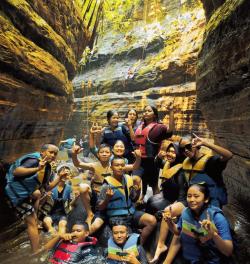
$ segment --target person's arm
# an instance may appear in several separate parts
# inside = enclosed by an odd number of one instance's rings
[[[157,168],[163,169],[164,166],[166,161],[161,158],[161,156],[160,151],[157,156],[155,158],[154,162]]]
[[[59,183],[62,178],[67,178],[68,175],[67,170],[63,169],[65,170],[61,170],[60,172],[54,180],[47,185],[46,190],[46,191],[50,191],[51,190],[55,187],[56,187],[58,183]]]
[[[72,239],[72,234],[66,233],[68,234],[63,234],[57,235],[50,240],[35,253],[34,255],[36,255],[44,252],[53,249],[60,240],[64,240],[68,241],[68,240]]]
[[[136,170],[140,167],[141,161],[141,153],[139,149],[137,149],[133,152],[132,152],[134,155],[136,159],[134,163],[133,164],[129,164],[125,165],[125,171],[127,172],[131,171]]]
[[[179,235],[180,233],[180,231],[178,227],[174,222],[174,219],[177,217],[173,217],[172,210],[171,206],[170,206],[168,207],[167,207],[163,213],[163,217],[164,221],[166,221],[168,225],[170,231],[176,235]],[[181,218],[179,221],[181,222]]]
[[[179,236],[174,235],[171,242],[170,247],[167,254],[166,258],[163,263],[164,264],[171,264],[179,251],[181,247],[180,238]]]
[[[210,215],[207,211],[207,215],[206,219],[200,222],[201,226],[208,232],[208,236],[213,240],[216,246],[221,253],[227,256],[228,256],[232,255],[233,249],[233,245],[229,226],[227,221],[225,217],[221,214],[215,214],[214,220],[213,220],[216,227],[216,230],[210,219]]]
[[[203,146],[210,148],[213,151],[220,155],[222,161],[226,161],[232,158],[233,155],[232,152],[222,147],[206,141],[207,140],[204,140],[193,133],[193,134],[195,137],[192,142],[196,147]]]
[[[72,159],[74,166],[80,168],[88,170],[94,171],[93,163],[86,163],[78,160],[77,156],[82,150],[80,146],[73,146],[72,151]]]
[[[135,134],[133,129],[131,120],[128,118],[125,119],[126,125],[128,128],[130,137],[132,141],[135,141]]]
[[[21,166],[17,167],[13,172],[14,177],[24,177],[32,175],[36,173],[44,168],[47,162],[47,157],[45,157],[41,160],[40,160],[37,167],[25,167],[25,163],[23,168],[23,166]]]

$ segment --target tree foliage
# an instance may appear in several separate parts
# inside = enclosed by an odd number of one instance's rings
[[[103,27],[104,31],[105,31],[111,28],[114,30],[119,32],[119,31],[123,32],[129,30],[133,25],[134,20],[133,17],[135,9],[138,8],[138,5],[141,4],[143,5],[143,0],[105,0],[104,3],[104,25]]]

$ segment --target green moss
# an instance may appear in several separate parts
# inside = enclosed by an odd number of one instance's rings
[[[244,0],[227,0],[224,4],[217,9],[211,17],[206,26],[206,32],[204,37],[204,41],[205,43],[206,39],[210,32],[214,31],[219,25],[220,24],[224,21],[234,12],[236,8],[244,2]]]

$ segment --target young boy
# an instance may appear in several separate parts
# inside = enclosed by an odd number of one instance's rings
[[[64,166],[60,168],[59,167],[58,173],[59,177],[62,174],[68,175],[66,177],[62,178],[61,179],[56,187],[52,189],[51,193],[52,207],[50,211],[46,215],[43,220],[43,223],[46,229],[47,230],[51,233],[55,233],[55,228],[54,230],[53,224],[58,224],[58,232],[61,233],[66,233],[67,220],[67,216],[71,210],[71,205],[74,199],[73,197],[73,193],[71,185],[70,185],[66,182],[66,178],[70,177],[70,171],[69,167],[65,166]]]
[[[120,158],[114,158],[111,162],[111,168],[113,172],[113,176],[106,177],[103,184],[99,198],[98,205],[100,210],[104,210],[108,220],[110,224],[116,219],[121,219],[127,222],[132,226],[138,226],[142,228],[141,237],[141,242],[143,245],[147,238],[155,227],[157,222],[155,217],[149,214],[145,213],[141,211],[136,211],[133,204],[138,198],[140,194],[140,190],[133,184],[133,180],[131,176],[124,174],[125,168],[125,163],[124,159],[119,157]]]
[[[51,167],[50,163],[54,161],[58,152],[58,148],[54,145],[50,144],[44,144],[42,147],[40,152],[31,153],[23,156],[15,161],[11,166],[6,174],[7,182],[5,189],[5,191],[12,205],[15,209],[19,217],[24,219],[27,225],[27,230],[33,252],[37,251],[39,247],[39,236],[37,222],[36,211],[39,205],[39,201],[41,194],[40,190],[43,188],[50,190],[56,186],[60,180],[60,178],[66,176],[63,174],[52,181]]]
[[[117,264],[127,262],[125,263],[136,264],[144,264],[148,263],[145,252],[141,245],[139,243],[139,235],[134,233],[129,235],[127,226],[122,222],[116,222],[113,224],[112,231],[112,236],[108,241],[108,254],[107,258],[108,260],[108,264]]]
[[[77,222],[72,227],[71,233],[59,234],[46,243],[46,245],[41,248],[38,253],[43,253],[41,252],[52,250],[48,258],[48,262],[56,264],[56,263],[60,264],[69,263],[84,263],[90,263],[87,258],[90,258],[93,264],[94,263],[103,257],[99,256],[95,247],[97,243],[97,239],[93,237],[89,237],[89,231],[87,223]]]

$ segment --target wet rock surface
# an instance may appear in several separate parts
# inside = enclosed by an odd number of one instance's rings
[[[71,1],[23,1],[2,0],[0,4],[0,59],[0,83],[1,89],[0,112],[0,157],[7,161],[12,161],[17,157],[25,153],[39,149],[44,142],[51,142],[58,143],[63,133],[64,124],[70,116],[73,90],[71,81],[76,72],[77,61],[88,41],[87,33],[77,5]]]
[[[214,9],[207,22],[203,46],[199,55],[199,60],[197,72],[197,94],[202,112],[207,121],[209,129],[214,133],[215,139],[218,143],[228,148],[234,153],[234,157],[229,163],[225,171],[224,176],[232,202],[235,206],[234,210],[236,221],[238,218],[238,232],[241,236],[242,248],[249,248],[250,242],[248,237],[249,231],[249,213],[247,210],[249,203],[250,149],[250,138],[249,134],[250,128],[250,116],[249,118],[250,105],[249,101],[250,95],[250,73],[249,69],[250,63],[250,58],[249,53],[250,49],[249,26],[250,18],[248,10],[250,10],[250,1],[232,1],[220,1],[225,3]],[[213,1],[203,1],[205,9],[207,4],[211,5]],[[246,259],[243,259],[241,263],[245,263]],[[209,13],[211,10],[205,10]]]
[[[123,117],[128,108],[135,108],[140,114],[145,105],[149,103],[156,105],[164,122],[168,123],[168,106],[173,103],[174,107],[177,133],[184,135],[192,130],[201,135],[211,137],[207,128],[196,99],[195,75],[198,51],[202,41],[205,23],[205,17],[201,4],[196,1],[187,1],[181,7],[178,1],[165,2],[161,5],[167,10],[165,17],[160,21],[147,24],[142,20],[135,22],[133,27],[127,32],[112,31],[112,28],[99,39],[96,47],[88,62],[83,68],[82,73],[77,75],[74,79],[74,112],[67,126],[65,133],[69,136],[75,134],[81,136],[82,130],[87,131],[92,122],[96,121],[104,125],[106,121],[106,114],[109,109],[117,109]]]

